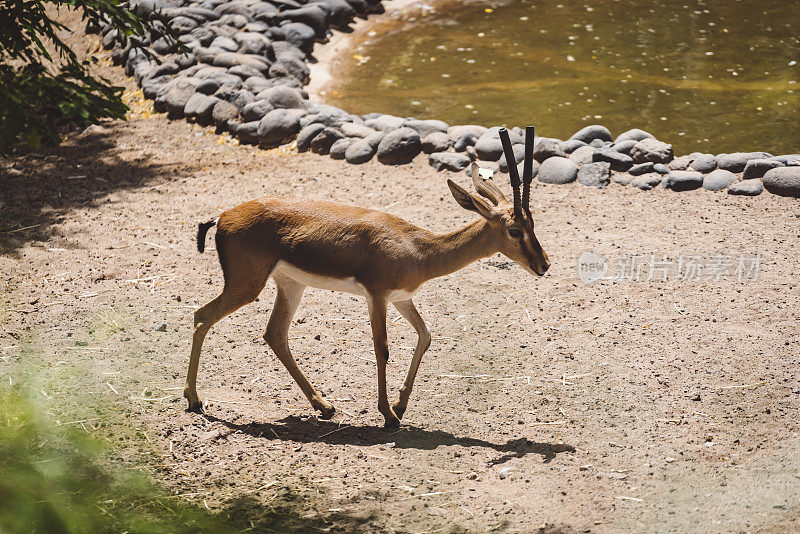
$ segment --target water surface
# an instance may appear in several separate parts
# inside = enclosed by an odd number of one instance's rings
[[[385,15],[362,42],[337,62],[335,86],[322,95],[326,101],[355,113],[380,112],[420,118],[439,118],[452,124],[517,125],[536,124],[538,134],[565,139],[586,124],[604,124],[616,134],[633,127],[643,128],[674,145],[677,153],[765,150],[775,153],[800,153],[800,1],[769,0],[652,2],[640,0],[562,1],[510,0],[506,3],[475,2],[435,4],[435,8],[402,19]]]

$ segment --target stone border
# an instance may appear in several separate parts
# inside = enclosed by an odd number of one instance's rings
[[[435,170],[463,171],[474,160],[482,167],[501,172],[508,172],[497,128],[474,125],[451,126],[439,120],[421,120],[376,113],[357,115],[309,99],[303,88],[309,81],[309,62],[315,43],[326,42],[333,29],[347,31],[354,19],[385,12],[380,0],[127,0],[128,7],[145,18],[157,11],[177,33],[188,53],[178,53],[178,43],[152,34],[138,41],[159,58],[156,62],[119,37],[110,26],[102,29],[103,44],[116,64],[123,65],[158,111],[230,132],[241,142],[271,147],[296,140],[298,151],[308,150],[359,165],[375,158],[385,165],[407,164],[424,151]],[[658,186],[678,191],[702,188],[737,195],[757,196],[765,190],[781,195],[800,197],[800,154],[774,156],[765,152],[743,152],[716,155],[697,153],[674,158],[672,146],[637,128],[615,137],[602,125],[589,125],[566,140],[536,137],[534,173],[542,183],[561,184],[575,182],[604,189],[611,181],[648,190]],[[515,126],[510,132],[518,165],[523,160],[523,131]]]

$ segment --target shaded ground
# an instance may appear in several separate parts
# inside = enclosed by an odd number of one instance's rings
[[[615,185],[603,191],[581,186],[535,186],[532,195],[538,235],[554,264],[544,279],[535,279],[498,256],[483,260],[453,275],[429,282],[415,299],[434,336],[401,431],[384,431],[376,407],[376,381],[365,303],[355,297],[309,289],[289,335],[299,365],[340,410],[334,422],[317,421],[299,390],[261,339],[275,290],[270,283],[259,301],[231,315],[210,332],[201,361],[199,389],[209,415],[187,414],[180,396],[188,357],[192,310],[217,295],[222,285],[213,245],[201,256],[193,243],[197,222],[248,199],[266,195],[305,195],[384,209],[425,227],[445,231],[471,219],[448,195],[446,176],[466,184],[464,175],[436,174],[422,159],[399,169],[371,163],[357,167],[285,148],[268,151],[238,145],[201,127],[148,115],[145,108],[127,123],[114,122],[91,134],[72,136],[62,148],[2,162],[2,312],[0,381],[16,380],[20,364],[35,365],[53,388],[42,392],[60,413],[97,412],[99,424],[132,426],[148,443],[121,437],[128,461],[141,460],[174,491],[214,507],[245,498],[256,516],[286,502],[297,502],[308,518],[338,530],[430,532],[451,530],[529,532],[546,525],[600,532],[637,531],[797,531],[800,493],[800,337],[797,320],[798,205],[795,200],[766,195],[749,199],[705,192],[640,191]],[[588,249],[612,261],[620,255],[761,255],[759,278],[689,280],[609,280],[586,286],[576,275],[576,259]],[[391,313],[389,387],[397,392],[416,339],[412,329]],[[76,398],[92,398],[92,407],[79,408]]]

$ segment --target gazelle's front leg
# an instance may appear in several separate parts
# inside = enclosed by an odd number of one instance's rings
[[[407,407],[417,372],[423,356],[425,352],[429,347],[431,342],[431,336],[424,321],[418,312],[411,299],[405,301],[395,302],[392,304],[413,327],[418,335],[418,340],[410,366],[404,383],[400,390],[399,399],[392,407],[395,414],[401,419]]]
[[[378,409],[385,416],[385,428],[394,428],[399,427],[400,421],[390,407],[387,394],[386,371],[389,353],[388,348],[386,320],[387,312],[387,302],[384,297],[371,295],[368,298],[370,321],[372,329],[378,375]]]

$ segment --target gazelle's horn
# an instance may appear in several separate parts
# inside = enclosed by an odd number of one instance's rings
[[[499,133],[500,138],[503,148],[508,168],[511,185],[513,190],[514,213],[522,213],[522,208],[520,194],[520,187],[521,183],[511,142],[506,128],[500,128]]]
[[[524,209],[530,210],[530,188],[533,176],[533,156],[534,148],[535,130],[534,126],[527,126],[525,130],[525,142],[524,163],[522,180],[523,182],[521,204]]]

